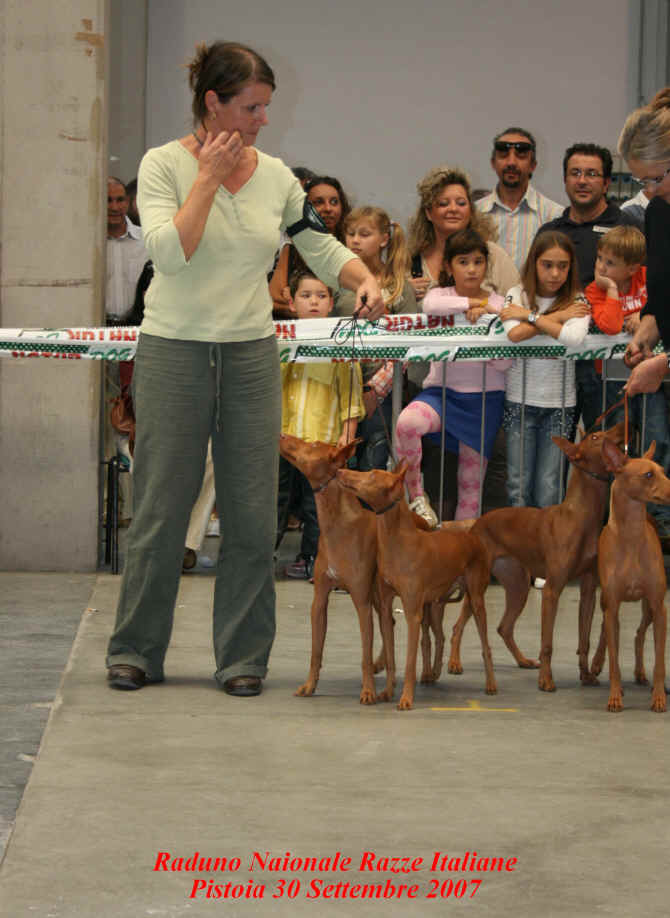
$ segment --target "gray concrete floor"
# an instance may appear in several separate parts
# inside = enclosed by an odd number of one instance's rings
[[[120,578],[102,574],[65,583],[82,620],[0,871],[1,918],[95,916],[323,915],[350,916],[424,915],[569,916],[667,914],[666,876],[668,716],[649,712],[649,690],[632,685],[632,637],[640,615],[633,605],[622,610],[622,642],[626,708],[619,716],[606,713],[607,685],[582,690],[576,679],[577,589],[564,593],[557,627],[554,670],[558,691],[550,696],[536,691],[536,672],[517,670],[495,632],[503,595],[495,585],[488,591],[489,629],[500,694],[485,697],[483,669],[474,627],[465,631],[463,676],[444,675],[436,687],[419,687],[414,711],[398,712],[393,705],[359,706],[360,648],[356,615],[347,595],[332,595],[324,668],[317,695],[307,700],[292,695],[308,668],[310,585],[278,581],[278,633],[265,690],[260,698],[231,699],[214,686],[211,644],[211,576],[182,578],[165,684],[129,694],[107,689],[102,662],[118,595]],[[417,899],[308,898],[311,888],[340,882],[386,884],[417,883]],[[248,871],[253,853],[321,859],[339,852],[353,861],[348,872]],[[456,858],[476,850],[480,856],[518,858],[512,872],[449,874],[429,870],[436,851]],[[242,863],[236,872],[154,871],[160,851],[175,857],[238,857]],[[2,593],[15,595],[12,617],[30,616],[45,593],[34,576],[1,574]],[[365,851],[380,857],[424,858],[421,868],[412,875],[360,870]],[[533,591],[517,630],[520,645],[531,654],[537,653],[540,595]],[[205,898],[209,882],[262,889],[263,899]],[[449,880],[467,880],[465,899],[445,898]],[[400,620],[396,629],[401,669],[405,628]],[[295,551],[294,537],[281,548],[287,560]],[[194,880],[205,880],[201,894],[191,899]],[[57,576],[45,592],[55,596],[60,590]],[[282,878],[295,896],[279,896]],[[12,682],[3,682],[3,697],[12,698]],[[36,703],[49,703],[51,694],[45,689]],[[32,633],[51,633],[42,623]],[[474,877],[482,881],[472,899]]]

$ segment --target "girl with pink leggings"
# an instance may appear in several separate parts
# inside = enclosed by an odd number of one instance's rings
[[[478,516],[480,487],[502,418],[504,401],[505,371],[514,364],[512,360],[490,360],[486,361],[454,361],[446,364],[445,407],[445,449],[458,454],[458,500],[455,517],[458,521]],[[482,288],[487,268],[488,247],[479,234],[469,228],[451,235],[446,243],[443,269],[439,280],[440,286],[429,291],[423,302],[423,312],[430,315],[452,315],[456,324],[473,325],[485,315],[499,314],[504,302],[501,296]],[[432,363],[421,394],[400,413],[396,429],[398,458],[408,462],[406,480],[411,508],[433,526],[437,525],[437,517],[424,493],[421,473],[422,437],[428,435],[437,443],[441,442],[443,388],[445,377],[442,363]],[[486,364],[486,396],[484,410],[482,403],[483,368]],[[481,434],[483,409],[485,416],[483,445]]]

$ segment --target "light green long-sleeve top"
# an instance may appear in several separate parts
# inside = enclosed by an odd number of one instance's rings
[[[219,186],[201,239],[190,260],[186,261],[173,217],[184,203],[198,174],[198,160],[178,140],[148,151],[142,159],[138,176],[138,201],[145,243],[156,272],[145,297],[145,313],[141,331],[164,338],[216,342],[230,342],[262,339],[274,333],[266,272],[278,246],[281,232],[302,218],[305,195],[298,181],[280,160],[258,151],[257,168],[243,187],[234,194]],[[331,235],[305,228],[292,239],[306,262],[327,285],[336,288],[341,268],[354,256]]]

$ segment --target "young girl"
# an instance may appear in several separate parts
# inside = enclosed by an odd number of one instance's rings
[[[458,502],[455,516],[457,520],[478,516],[480,487],[502,418],[505,383],[504,372],[513,364],[511,360],[434,362],[423,384],[423,392],[400,413],[396,429],[399,460],[405,458],[409,466],[406,479],[412,509],[435,527],[437,517],[424,493],[421,476],[422,436],[430,433],[436,442],[441,442],[443,374],[446,365],[445,410],[445,449],[458,454]],[[450,235],[446,243],[440,283],[427,293],[423,302],[423,311],[430,315],[453,315],[457,324],[473,324],[485,314],[499,314],[503,304],[503,297],[482,288],[488,265],[488,247],[480,235],[470,228]],[[483,367],[486,366],[486,400],[482,406]],[[484,411],[484,442],[481,444],[482,411]]]
[[[354,209],[346,218],[344,224],[345,245],[362,260],[377,279],[386,305],[387,313],[417,313],[415,292],[406,277],[409,262],[405,238],[399,225],[391,221],[387,213],[379,207],[365,206]],[[363,439],[357,450],[356,467],[364,472],[372,468],[386,468],[389,452],[386,431],[391,429],[391,392],[393,375],[393,361],[368,360],[362,362],[366,416],[359,424],[357,435]],[[356,299],[345,289],[339,292],[335,310],[336,315],[353,315]],[[383,421],[377,410],[378,403],[383,414]]]
[[[517,361],[508,373],[503,424],[506,436],[508,501],[513,506],[522,505],[543,507],[558,503],[560,496],[561,453],[551,438],[573,428],[576,401],[575,370],[573,361],[532,358]],[[579,275],[574,248],[570,239],[561,232],[547,231],[538,235],[532,245],[522,272],[522,283],[508,292],[501,315],[506,333],[511,341],[524,341],[536,335],[548,335],[569,346],[579,346],[588,332],[590,311],[587,301],[579,291]],[[521,430],[521,402],[525,401],[524,426]],[[562,410],[564,379],[565,383],[565,414],[562,424]],[[523,384],[525,366],[525,395]]]

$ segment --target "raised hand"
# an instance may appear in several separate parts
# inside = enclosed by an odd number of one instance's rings
[[[225,131],[221,131],[214,137],[208,132],[199,153],[199,169],[200,173],[220,184],[232,173],[239,163],[244,149],[244,145],[240,134],[237,130],[231,134]]]

